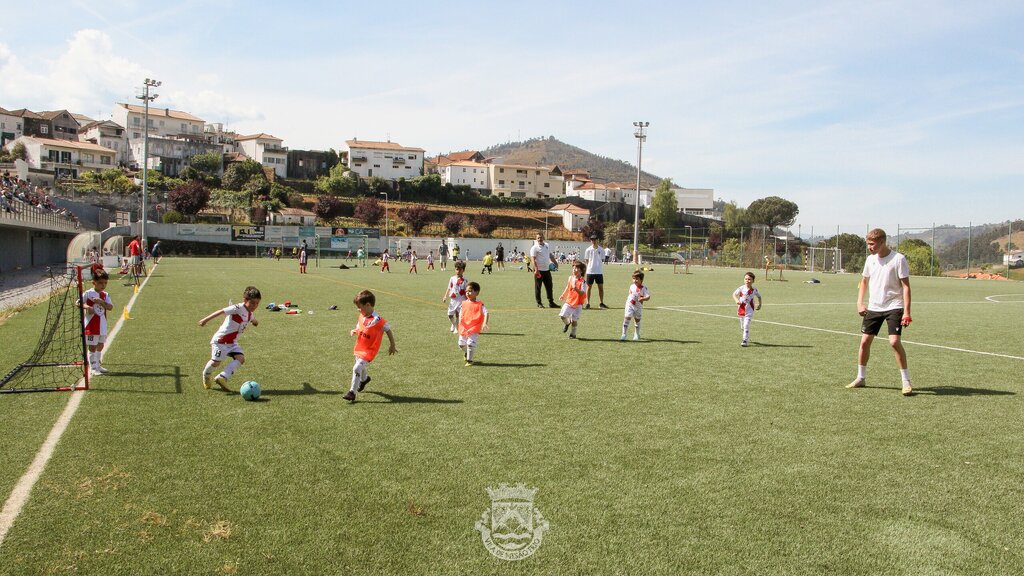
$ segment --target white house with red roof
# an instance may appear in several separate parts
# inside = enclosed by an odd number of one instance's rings
[[[66,177],[77,178],[82,172],[102,170],[112,168],[116,165],[117,151],[93,143],[28,136],[22,136],[9,143],[6,147],[9,151],[16,143],[22,143],[26,151],[26,158],[29,168],[46,171],[57,177]]]
[[[271,168],[278,178],[285,178],[287,174],[287,157],[288,149],[282,145],[284,140],[265,133],[251,135],[239,136],[234,139],[238,150],[247,157],[259,162],[263,166]]]
[[[378,177],[390,180],[397,180],[401,178],[410,179],[423,175],[424,159],[424,149],[415,147],[406,147],[394,142],[382,142],[353,139],[346,141],[341,153],[342,162],[346,164],[351,170],[363,178]]]
[[[564,227],[570,231],[579,231],[589,222],[590,216],[590,210],[568,203],[556,205],[546,211],[562,217]]]

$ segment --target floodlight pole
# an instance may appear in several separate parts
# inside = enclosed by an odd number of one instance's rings
[[[388,209],[388,196],[387,192],[380,192],[379,194],[385,197],[385,247],[388,250],[390,241],[389,234]]]
[[[688,247],[687,260],[692,260],[692,225],[684,225],[685,228],[689,229],[689,238]]]
[[[148,115],[149,103],[157,98],[160,95],[156,94],[150,95],[150,88],[154,88],[159,86],[163,83],[154,79],[146,78],[144,82],[143,94],[135,97],[144,101],[144,131],[143,168],[142,203],[141,226],[140,234],[143,250],[145,250],[147,243],[146,229],[147,209],[148,169],[148,134],[149,130],[148,119]]]
[[[642,151],[643,143],[646,139],[645,130],[649,125],[649,122],[638,121],[632,123],[636,128],[634,135],[638,141],[638,150],[637,173],[635,203],[633,261],[635,265],[639,266],[640,262],[639,257],[639,213],[641,174]]]

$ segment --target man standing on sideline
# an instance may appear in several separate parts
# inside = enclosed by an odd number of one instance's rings
[[[501,242],[499,242],[495,250],[495,259],[497,263],[497,267],[499,271],[504,270],[505,268],[504,259],[505,261],[505,255],[504,248]]]
[[[587,248],[584,254],[584,258],[587,264],[586,273],[586,280],[588,287],[586,309],[590,309],[590,303],[592,298],[593,286],[596,281],[599,293],[600,308],[605,309],[609,308],[603,302],[604,291],[603,286],[603,264],[605,251],[599,244],[599,239],[598,235],[594,234],[590,236],[591,246]]]
[[[134,282],[137,286],[140,282],[141,268],[141,243],[138,235],[134,235],[128,246],[130,269],[134,278]]]
[[[858,376],[846,388],[858,388],[866,386],[866,370],[872,342],[884,322],[887,326],[889,342],[894,351],[901,376],[903,396],[910,396],[912,392],[905,350],[901,342],[902,329],[911,324],[911,293],[909,279],[909,264],[906,257],[888,247],[886,233],[877,228],[867,232],[866,241],[870,254],[865,263],[858,291],[858,312],[863,318],[861,331],[862,335],[858,356]],[[864,305],[865,292],[869,292],[867,306]]]
[[[449,251],[446,243],[443,239],[439,245],[438,252],[440,260],[440,270],[445,271],[447,264]]]
[[[551,273],[549,266],[551,261],[550,256],[550,247],[545,243],[543,233],[538,232],[535,237],[535,244],[530,248],[529,256],[533,264],[535,280],[535,296],[538,308],[544,308],[541,298],[541,284],[545,286],[548,302],[550,308],[559,308],[559,305],[554,302],[553,297],[553,285]]]

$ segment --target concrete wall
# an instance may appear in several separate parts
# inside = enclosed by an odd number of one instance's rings
[[[18,268],[27,268],[65,262],[67,248],[74,235],[59,233],[0,226],[0,273],[11,271]]]

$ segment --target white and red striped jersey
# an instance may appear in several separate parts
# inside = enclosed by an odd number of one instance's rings
[[[104,302],[112,306],[112,300],[106,291],[101,292],[94,289],[90,289],[82,294],[82,302],[91,308],[84,311],[84,323],[85,335],[90,336],[107,336],[107,330],[106,309],[101,305]]]
[[[240,303],[227,306],[222,311],[225,315],[225,319],[211,340],[211,344],[233,344],[244,331],[252,320],[252,314],[245,307],[244,303]]]

